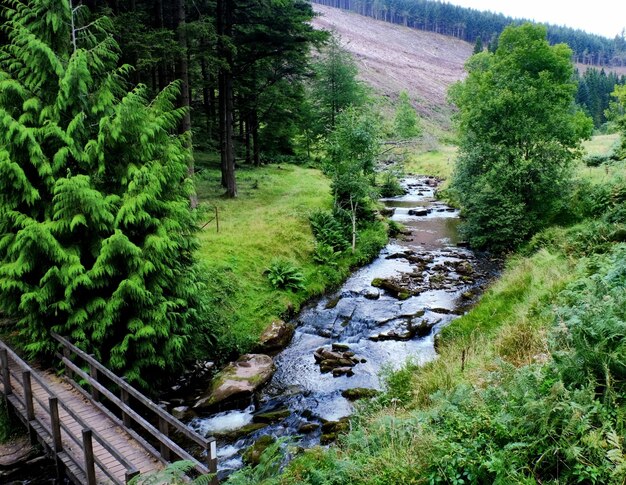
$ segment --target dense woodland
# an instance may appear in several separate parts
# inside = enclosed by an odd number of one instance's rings
[[[456,37],[474,43],[480,37],[483,44],[496,43],[498,37],[505,27],[511,24],[523,24],[525,19],[516,19],[492,12],[486,12],[454,5],[446,2],[427,0],[313,0],[314,3],[350,10],[378,19],[419,29]],[[607,38],[564,26],[548,25],[548,40],[552,43],[567,43],[572,49],[575,62],[600,66],[626,66],[626,40],[624,31],[617,33],[614,39]]]
[[[604,69],[590,68],[585,71],[581,74],[577,69],[576,74],[576,78],[578,82],[578,88],[576,96],[576,102],[592,117],[595,127],[599,127],[604,123],[612,119],[612,112],[611,108],[614,101],[612,94],[616,86],[622,86],[626,84],[626,75],[619,76],[613,72],[606,73]]]

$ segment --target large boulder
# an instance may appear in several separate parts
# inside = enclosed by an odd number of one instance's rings
[[[193,406],[196,409],[210,408],[226,401],[235,401],[241,399],[248,398],[271,378],[275,370],[275,366],[271,357],[261,354],[245,354],[235,362],[231,363],[216,375],[210,387]]]
[[[261,352],[270,353],[282,350],[284,348],[288,345],[294,335],[295,329],[293,325],[280,320],[276,320],[264,331],[259,340],[259,347]]]

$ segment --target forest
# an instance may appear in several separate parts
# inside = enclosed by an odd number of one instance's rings
[[[483,45],[495,44],[500,34],[506,26],[513,23],[518,24],[524,23],[526,19],[514,19],[501,14],[457,6],[447,2],[427,0],[313,0],[313,2],[338,8],[354,11],[367,16],[417,29],[430,31],[459,38],[474,43],[480,38]],[[574,62],[599,66],[626,66],[626,39],[623,31],[611,39],[564,26],[548,25],[548,38],[551,43],[566,43],[572,48]]]
[[[624,39],[609,40],[564,28],[523,23],[438,2],[325,2],[386,21],[454,36],[479,46],[465,64],[466,76],[448,86],[454,129],[418,117],[415,100],[405,90],[383,97],[359,78],[358,65],[334,34],[312,28],[313,6],[305,0],[109,0],[0,0],[0,337],[43,366],[55,366],[56,344],[49,333],[57,332],[156,399],[187,403],[187,423],[247,417],[246,425],[219,435],[221,460],[230,449],[239,463],[219,476],[229,484],[622,483],[626,480],[624,328],[626,177],[626,80],[599,67],[624,64]],[[313,352],[295,355],[292,372],[313,372],[312,382],[345,383],[377,359],[376,351],[361,357],[365,345],[427,343],[433,358],[368,371],[381,384],[375,388],[332,388],[331,396],[349,404],[352,415],[326,419],[315,406],[294,409],[318,397],[299,385],[286,385],[282,395],[260,394],[270,377],[256,378],[245,402],[214,399],[232,364],[260,353],[273,367],[287,347],[297,353],[305,337],[288,347],[296,328],[328,324],[311,337]],[[455,234],[416,244],[409,214],[422,224],[437,219]],[[212,369],[201,392],[178,393],[181,377],[200,363]],[[404,265],[407,277],[368,277],[363,288],[358,271],[371,263]],[[404,327],[359,334],[357,316],[380,328],[402,320]],[[12,436],[4,408],[0,408],[0,442]],[[266,333],[275,327],[286,328],[287,341],[276,344]],[[437,291],[454,295],[450,308],[431,296]],[[599,66],[577,73],[573,60]],[[387,305],[397,313],[387,319],[378,306]],[[302,436],[315,437],[313,446],[300,446]],[[356,287],[342,287],[356,273]],[[392,362],[394,350],[377,354]]]

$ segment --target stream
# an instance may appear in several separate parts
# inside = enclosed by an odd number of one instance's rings
[[[219,476],[223,477],[242,466],[241,453],[261,436],[290,437],[304,448],[325,443],[322,430],[324,423],[337,421],[353,413],[353,403],[342,396],[342,391],[355,388],[383,389],[384,372],[402,367],[409,359],[420,365],[436,358],[434,337],[440,329],[460,314],[475,301],[494,268],[489,258],[477,256],[460,242],[457,229],[459,221],[459,212],[436,200],[435,193],[437,180],[426,177],[414,177],[403,180],[406,195],[382,200],[393,213],[391,219],[403,224],[407,229],[406,234],[390,241],[373,262],[354,273],[339,290],[305,307],[293,320],[296,331],[291,343],[274,358],[277,371],[255,401],[245,408],[192,419],[188,426],[206,435],[215,435],[218,439]],[[349,353],[343,355],[354,359],[348,372],[321,371],[319,352],[321,348]],[[247,434],[237,434],[240,430],[253,422],[254,414],[283,410],[284,416],[279,421]]]

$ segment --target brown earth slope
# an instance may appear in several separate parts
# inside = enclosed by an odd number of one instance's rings
[[[320,15],[313,20],[313,25],[317,28],[334,31],[341,37],[341,43],[356,59],[359,69],[361,79],[373,87],[376,92],[394,101],[402,90],[407,90],[421,116],[444,128],[448,125],[451,108],[446,101],[446,92],[449,86],[464,77],[463,65],[472,53],[473,46],[467,42],[434,33],[420,31],[376,20],[353,13],[330,7],[314,4],[314,10]]]

